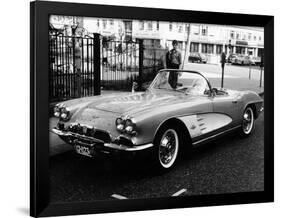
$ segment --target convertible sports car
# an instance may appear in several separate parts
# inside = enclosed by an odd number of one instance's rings
[[[251,91],[240,91],[212,88],[208,80],[199,72],[183,70],[165,69],[159,72],[147,90],[143,92],[138,92],[89,97],[66,101],[58,104],[54,109],[54,115],[60,119],[57,126],[53,128],[53,132],[60,136],[63,140],[73,146],[77,153],[90,157],[94,157],[100,153],[135,153],[146,151],[151,154],[152,160],[157,168],[164,171],[171,169],[181,153],[188,152],[190,148],[196,147],[225,134],[233,130],[239,130],[242,136],[249,136],[254,128],[254,123],[263,109],[263,102],[259,95]]]

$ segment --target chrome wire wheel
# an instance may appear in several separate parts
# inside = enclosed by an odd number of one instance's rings
[[[177,132],[173,129],[169,129],[165,131],[160,141],[159,150],[158,155],[159,153],[159,160],[162,167],[167,169],[171,167],[174,163],[177,157],[179,148],[179,138]]]
[[[253,128],[254,122],[254,116],[252,108],[248,107],[247,107],[244,112],[243,116],[242,127],[243,133],[246,135],[250,134]]]

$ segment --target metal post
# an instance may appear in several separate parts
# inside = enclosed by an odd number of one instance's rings
[[[223,88],[224,84],[224,70],[226,59],[226,57],[224,52],[222,52],[221,56],[221,60],[222,74],[221,84],[221,88]]]
[[[139,76],[138,87],[142,87],[143,73],[143,62],[144,52],[143,39],[140,39],[139,42]]]
[[[222,62],[222,73],[221,84],[221,88],[223,88],[224,84],[224,65]]]
[[[101,78],[100,76],[101,72],[100,67],[101,69],[100,52],[100,34],[95,33],[94,36],[94,95],[100,95],[101,91]]]
[[[251,78],[251,63],[249,66],[249,81]]]
[[[261,68],[260,73],[260,87],[262,87],[262,74],[263,68],[261,66],[260,70]]]
[[[76,36],[72,35],[72,59],[73,68],[73,72],[74,78],[73,76],[74,86],[74,90],[73,88],[74,92],[74,96],[77,97],[78,97],[78,95],[76,91],[77,86],[77,82],[75,81],[77,81],[75,77],[76,73],[75,58],[75,37]]]

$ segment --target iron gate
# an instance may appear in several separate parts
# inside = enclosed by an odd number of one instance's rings
[[[66,36],[62,34],[53,34],[49,33],[49,48],[50,66],[49,89],[49,97],[51,102],[86,96],[99,94],[100,60],[100,39],[98,33],[93,37],[88,37]]]
[[[166,52],[166,50],[158,46],[152,45],[144,45],[144,39],[138,39],[135,41],[119,41],[107,40],[105,37],[102,41],[102,76],[101,81],[103,89],[126,90],[131,90],[132,85],[133,81],[138,82],[139,87],[144,87],[152,81],[159,69],[163,68],[163,56]]]
[[[144,46],[142,38],[135,41],[117,41],[101,39],[99,34],[94,34],[94,37],[87,36],[83,37],[73,36],[66,36],[61,33],[53,33],[49,32],[49,50],[50,64],[49,87],[49,94],[50,102],[60,101],[87,96],[96,95],[100,94],[101,86],[103,89],[124,90],[130,90],[134,81],[138,82],[140,89],[143,87],[143,82],[146,86],[153,79],[157,71],[162,67],[161,56],[164,52],[163,49],[151,46]]]
[[[130,41],[117,41],[107,40],[105,37],[102,41],[102,69],[101,84],[104,89],[127,90],[131,88],[132,81],[137,80],[140,76],[139,72],[140,66],[140,45],[138,42]]]

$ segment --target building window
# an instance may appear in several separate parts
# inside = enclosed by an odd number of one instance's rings
[[[103,20],[102,23],[103,21],[103,29],[106,29],[107,25],[107,20]]]
[[[256,41],[257,37],[255,35],[254,37],[254,41]]]
[[[185,24],[185,32],[188,32],[189,30],[189,28],[187,24]]]
[[[204,53],[213,54],[214,52],[214,45],[212,44],[202,44],[202,47],[201,52]]]
[[[139,30],[144,30],[144,21],[140,21],[139,24]]]
[[[100,24],[99,19],[97,19],[97,26],[99,29]]]
[[[216,54],[221,54],[223,50],[223,46],[221,45],[217,45],[216,48]]]
[[[236,39],[239,39],[240,37],[239,33],[236,34]]]
[[[178,25],[178,32],[181,33],[182,33],[183,27],[182,25]]]
[[[113,26],[114,24],[114,20],[112,19],[110,19],[110,25]]]
[[[170,21],[169,26],[169,31],[171,32],[173,29],[173,25]]]
[[[194,25],[193,27],[193,31],[194,35],[199,35],[200,31],[199,25]]]
[[[242,40],[246,40],[246,34],[243,34],[243,36]]]
[[[258,48],[258,57],[262,57],[264,54],[264,49],[262,48]]]
[[[259,41],[263,40],[262,39],[261,35],[260,37],[259,35]]]
[[[190,52],[199,52],[199,43],[196,43],[192,42],[190,46]]]
[[[245,54],[245,47],[237,46],[236,49],[236,53],[239,54]]]
[[[147,23],[147,29],[151,31],[153,26],[152,27],[152,22],[150,21],[148,22]]]
[[[209,54],[213,54],[214,52],[214,45],[212,44],[207,44],[207,53]]]
[[[131,32],[132,30],[132,21],[124,21],[125,27],[125,31],[127,31]]]
[[[231,31],[230,34],[231,39],[234,39],[234,31]]]
[[[249,33],[248,36],[248,40],[251,40],[251,33]]]
[[[159,21],[157,21],[156,24],[156,29],[158,32],[159,28]]]
[[[202,26],[202,35],[205,36],[207,35],[207,26]]]
[[[202,44],[201,51],[203,53],[207,53],[207,44]]]

